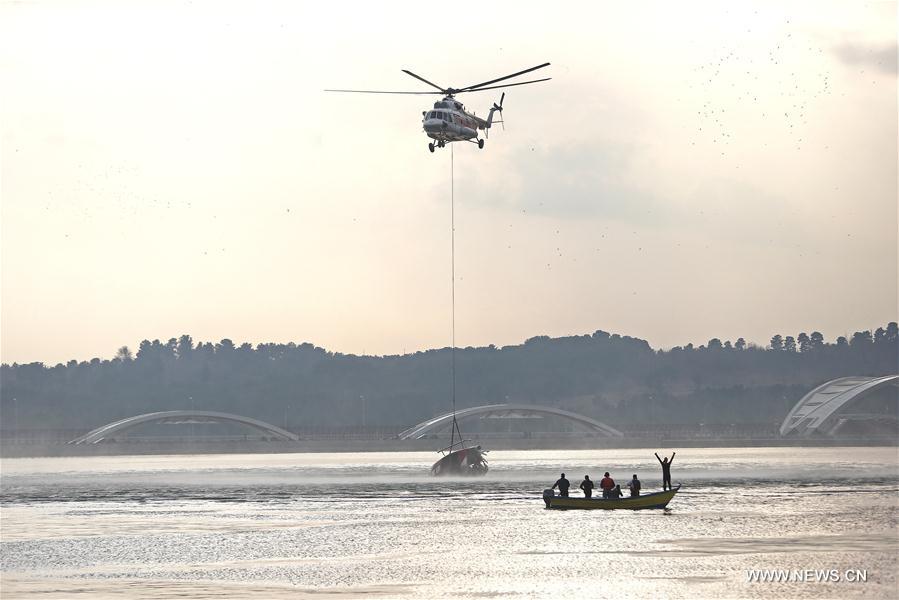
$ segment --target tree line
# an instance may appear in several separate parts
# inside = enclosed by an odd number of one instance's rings
[[[3,427],[89,429],[118,419],[149,412],[182,409],[213,410],[245,415],[290,428],[354,426],[361,425],[404,428],[451,409],[451,347],[400,355],[364,356],[331,352],[309,343],[236,344],[229,339],[196,343],[188,334],[166,340],[143,340],[135,352],[123,345],[110,360],[70,361],[64,364],[3,364],[0,368],[0,419]],[[654,349],[643,339],[600,331],[585,335],[554,338],[538,335],[519,345],[456,348],[456,396],[458,408],[508,402],[549,405],[574,411],[626,429],[649,425],[779,423],[797,400],[814,386],[838,376],[894,374],[899,364],[899,328],[895,322],[828,342],[817,332],[773,336],[767,346],[715,338],[695,348],[691,343],[666,350]],[[895,412],[896,392],[873,400]]]

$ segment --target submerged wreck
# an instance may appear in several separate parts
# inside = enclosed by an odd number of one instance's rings
[[[488,463],[485,455],[488,451],[482,449],[481,445],[473,446],[466,446],[467,441],[463,440],[439,451],[445,454],[431,468],[431,474],[436,476],[455,475],[482,475],[488,472]]]
[[[453,414],[451,433],[451,442],[449,446],[438,451],[443,454],[442,458],[435,462],[431,468],[431,475],[437,476],[482,475],[486,474],[488,470],[488,464],[485,454],[489,451],[482,449],[481,445],[471,445],[471,440],[464,440],[458,425],[455,414]],[[457,433],[460,441],[454,441]]]

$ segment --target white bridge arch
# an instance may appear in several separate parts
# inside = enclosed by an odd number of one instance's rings
[[[295,441],[299,439],[297,435],[265,422],[247,417],[228,413],[208,411],[193,411],[180,410],[158,412],[139,415],[113,422],[93,430],[67,443],[74,444],[95,444],[115,434],[134,427],[151,422],[175,424],[220,422],[241,424],[264,432],[280,439]]]
[[[879,377],[869,377],[853,376],[840,378],[829,381],[817,387],[804,396],[794,407],[784,420],[780,428],[780,435],[797,435],[806,436],[816,432],[825,433],[832,433],[839,424],[834,421],[843,414],[843,409],[853,402],[884,386],[899,385],[899,374]],[[874,417],[877,415],[861,415],[865,417]],[[843,415],[849,417],[854,415]]]
[[[597,420],[576,413],[554,408],[535,405],[515,404],[496,404],[462,409],[455,412],[456,421],[475,417],[482,418],[491,417],[502,418],[555,416],[578,423],[585,426],[589,429],[608,437],[623,437],[621,432]],[[420,439],[425,436],[439,431],[452,425],[453,413],[451,412],[420,423],[398,434],[399,439]]]

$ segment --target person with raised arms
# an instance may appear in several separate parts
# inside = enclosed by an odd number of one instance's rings
[[[659,457],[658,453],[654,453],[662,468],[663,478],[663,491],[672,489],[670,467],[676,453],[677,452],[673,452],[670,459],[667,456],[663,459]]]

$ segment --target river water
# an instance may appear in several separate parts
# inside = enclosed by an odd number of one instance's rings
[[[563,598],[795,598],[844,597],[897,598],[899,563],[899,459],[896,448],[693,448],[677,453],[672,478],[684,486],[666,511],[546,511],[540,495],[564,469],[575,488],[585,473],[598,480],[607,469],[623,484],[636,472],[649,492],[660,486],[660,470],[651,450],[543,451],[496,451],[489,454],[491,472],[478,479],[436,479],[427,475],[434,453],[276,454],[3,459],[0,481],[0,591],[4,600],[16,598]],[[788,570],[793,582],[748,582],[752,569]]]

